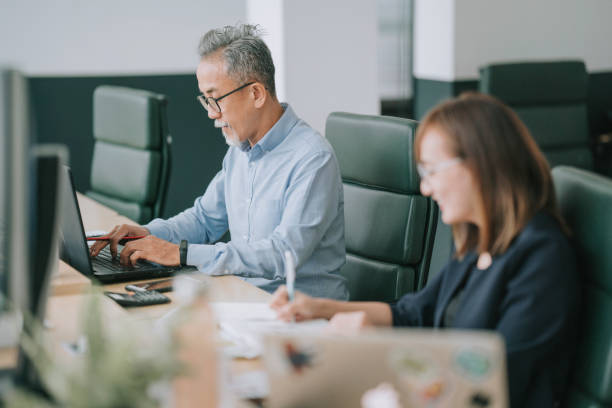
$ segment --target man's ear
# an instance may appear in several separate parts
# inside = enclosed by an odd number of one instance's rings
[[[268,94],[263,84],[256,82],[251,87],[251,94],[253,98],[255,107],[260,108],[264,105],[267,99]]]

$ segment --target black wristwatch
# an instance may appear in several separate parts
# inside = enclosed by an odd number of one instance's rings
[[[180,263],[181,266],[186,266],[187,264],[188,240],[181,240],[180,243],[179,247]]]

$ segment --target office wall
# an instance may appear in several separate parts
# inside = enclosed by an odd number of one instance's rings
[[[0,15],[0,64],[10,64],[21,68],[30,79],[34,113],[34,124],[39,142],[59,142],[69,145],[77,187],[81,192],[89,189],[89,172],[93,145],[91,133],[91,95],[97,85],[112,84],[136,87],[166,94],[169,98],[169,126],[174,139],[174,160],[165,215],[171,215],[191,204],[214,175],[226,150],[219,131],[214,128],[195,100],[198,91],[193,73],[198,62],[197,43],[202,33],[213,27],[247,21],[247,0],[180,0],[170,3],[157,0],[103,1],[55,0],[51,2],[40,0],[3,0]],[[277,78],[280,91],[301,116],[323,133],[326,115],[333,109],[376,114],[379,108],[376,69],[376,0],[346,0],[306,2],[287,2],[288,7],[278,7],[282,2],[267,0],[253,2],[253,8],[262,12],[258,20],[268,32],[276,29],[266,17],[283,12],[277,23],[292,29],[277,39],[287,46],[285,57],[275,62],[282,67]],[[267,36],[265,40],[274,48],[275,37]]]
[[[608,0],[586,0],[582,1],[564,0],[415,0],[414,43],[414,65],[415,87],[414,113],[416,118],[420,118],[432,107],[440,101],[478,87],[478,67],[492,62],[579,58],[585,61],[589,74],[589,92],[588,97],[590,130],[593,136],[612,130],[612,125],[606,117],[608,111],[612,111],[612,53],[610,43],[612,36],[612,25],[609,21],[612,14],[612,2]],[[436,238],[435,255],[430,270],[434,275],[447,260],[450,249],[450,229],[439,223],[439,232]]]
[[[313,0],[305,1],[283,0],[248,0],[247,5],[247,17],[250,22],[261,22],[269,34],[265,37],[271,49],[277,72],[276,78],[279,100],[291,102],[297,114],[323,135],[326,118],[332,111],[347,111],[356,113],[379,114],[379,96],[377,70],[377,15],[376,0]]]
[[[612,25],[608,23],[612,12],[612,3],[608,0],[587,0],[580,2],[569,0],[516,0],[511,2],[500,0],[415,0],[415,17],[414,74],[417,78],[447,80],[448,81],[477,79],[479,66],[495,61],[572,58],[582,58],[590,72],[612,71],[612,56],[609,41],[612,36]]]
[[[516,0],[512,1],[494,0],[415,0],[415,44],[414,48],[415,102],[415,116],[420,117],[432,106],[440,100],[477,87],[478,67],[488,63],[505,61],[580,58],[584,60],[590,75],[591,88],[589,98],[592,134],[599,134],[608,126],[605,111],[612,108],[612,56],[610,49],[612,4],[609,0],[587,0],[579,2],[571,0]]]
[[[104,1],[55,0],[51,2],[40,0],[3,0],[0,15],[0,64],[10,64],[21,68],[29,78],[35,131],[38,142],[66,143],[70,149],[72,165],[78,190],[85,191],[89,188],[89,178],[92,149],[92,94],[95,87],[102,84],[122,85],[150,90],[168,95],[169,126],[173,137],[173,162],[165,216],[172,215],[190,205],[195,197],[200,194],[218,170],[226,148],[220,133],[213,125],[195,98],[198,91],[194,73],[199,59],[197,47],[200,36],[210,28],[245,20],[245,0],[178,0],[171,3],[156,0]]]
[[[245,0],[177,0],[170,3],[160,0],[115,0],[93,1],[63,0],[2,0],[0,16],[0,62],[18,65],[30,76],[78,76],[87,75],[98,76],[109,75],[191,73],[198,62],[197,42],[202,33],[218,25],[234,23],[245,18]]]

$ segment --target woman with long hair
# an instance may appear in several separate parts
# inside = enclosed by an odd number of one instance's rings
[[[567,230],[558,210],[549,166],[526,127],[512,110],[493,97],[471,93],[442,103],[431,110],[419,126],[415,141],[415,152],[423,194],[432,197],[440,207],[443,222],[452,226],[455,250],[452,259],[421,291],[405,295],[395,304],[376,302],[344,302],[313,298],[297,293],[293,302],[288,301],[286,287],[279,288],[270,303],[282,319],[334,318],[336,323],[351,322],[358,325],[429,327],[495,330],[502,335],[506,344],[511,407],[551,407],[560,402],[568,379],[579,300],[580,287],[574,251],[568,240]],[[347,315],[343,312],[360,312]]]

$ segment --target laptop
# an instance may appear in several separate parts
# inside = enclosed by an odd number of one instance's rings
[[[482,331],[456,331],[417,329],[373,329],[352,335],[342,335],[330,333],[312,334],[270,334],[264,340],[264,359],[269,381],[269,407],[396,407],[508,407],[507,380],[504,342],[497,333]]]
[[[166,266],[146,261],[138,261],[135,266],[127,266],[120,263],[118,257],[113,259],[108,246],[103,249],[97,257],[91,259],[73,181],[72,173],[69,167],[64,166],[65,178],[62,183],[64,204],[61,216],[60,241],[60,258],[86,276],[95,278],[102,283],[111,283],[144,279],[150,279],[170,276],[180,272],[194,271],[198,269],[191,266],[182,267],[178,266]],[[118,246],[118,252],[124,247]]]

